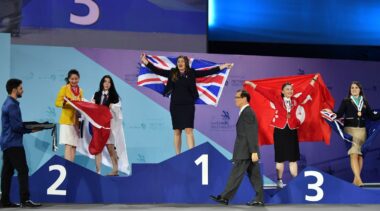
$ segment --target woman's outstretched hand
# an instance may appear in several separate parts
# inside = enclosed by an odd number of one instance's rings
[[[244,84],[248,85],[254,88],[255,89],[257,85],[254,83],[250,81],[245,81]]]
[[[310,83],[313,87],[314,85],[317,80],[319,76],[319,74],[315,74],[313,78]]]
[[[141,57],[141,62],[145,65],[147,65],[149,62],[146,57],[146,54],[144,53],[142,53],[140,59]]]
[[[219,66],[220,70],[226,69],[224,68],[231,69],[232,68],[234,64],[232,63],[225,63]]]

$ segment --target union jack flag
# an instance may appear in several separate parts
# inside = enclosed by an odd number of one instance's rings
[[[196,78],[196,86],[199,94],[199,98],[195,102],[196,104],[217,105],[222,93],[227,78],[230,70],[226,68],[215,74],[208,76]],[[158,75],[149,70],[145,65],[140,63],[140,67],[138,76],[137,85],[147,87],[159,93],[163,94],[165,85],[166,85],[168,79],[164,77]],[[155,66],[160,69],[166,70],[170,70],[176,67],[177,57],[172,57],[148,55],[145,57]],[[201,71],[208,70],[215,67],[220,64],[204,60],[189,58],[190,67],[197,71]]]

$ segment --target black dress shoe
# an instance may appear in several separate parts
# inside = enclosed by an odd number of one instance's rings
[[[2,204],[2,207],[5,208],[13,208],[20,207],[20,205],[19,204],[11,203],[5,203],[7,204]]]
[[[260,201],[252,201],[245,204],[248,206],[264,206],[264,203]]]
[[[225,199],[220,196],[221,195],[216,196],[210,195],[210,198],[216,202],[220,203],[221,204],[228,205],[229,201],[228,199]]]
[[[26,201],[21,203],[20,206],[21,207],[40,207],[41,205],[40,203],[36,203],[30,200],[28,200]]]

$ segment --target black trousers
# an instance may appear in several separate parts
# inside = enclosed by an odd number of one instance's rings
[[[18,174],[19,187],[20,197],[21,202],[29,200],[29,177],[28,173],[29,171],[26,160],[25,151],[23,147],[13,147],[6,149],[3,153],[3,164],[1,178],[1,189],[2,193],[1,202],[2,204],[6,204],[10,203],[10,199],[9,195],[10,195],[11,184],[12,178],[14,174],[14,170],[16,170]]]
[[[256,193],[255,199],[253,200],[263,202],[263,184],[262,177],[260,171],[260,166],[258,162],[253,163],[251,160],[237,160],[233,162],[233,167],[226,186],[224,191],[221,195],[221,198],[222,197],[229,200],[235,195],[246,173],[248,177],[250,182]]]

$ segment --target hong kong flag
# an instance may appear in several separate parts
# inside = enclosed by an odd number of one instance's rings
[[[83,118],[84,118],[90,122],[92,126],[92,137],[89,146],[89,150],[90,154],[94,155],[98,154],[102,151],[108,140],[110,136],[110,127],[112,116],[109,108],[103,105],[99,105],[92,103],[81,101],[72,101],[66,98],[65,99],[67,103],[68,103],[81,114]]]
[[[315,83],[313,89],[306,99],[305,103],[298,105],[296,115],[302,124],[298,129],[298,137],[300,142],[316,142],[323,141],[327,144],[330,144],[331,128],[321,116],[320,111],[325,108],[334,109],[334,100],[323,80],[320,74],[318,79]],[[271,102],[256,91],[249,85],[244,85],[244,87],[251,95],[250,105],[255,111],[257,117],[259,129],[259,145],[269,145],[273,144],[273,136],[274,128],[271,124],[274,116],[275,116],[275,111]],[[277,92],[278,95],[281,95],[281,89],[283,84],[287,82],[293,83],[294,95],[295,97],[299,96],[302,92],[307,87],[314,76],[312,73],[308,75],[294,76],[281,77],[258,80],[250,80],[254,83],[263,88]]]

